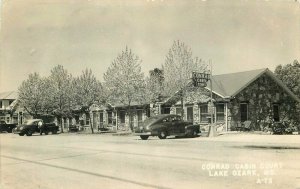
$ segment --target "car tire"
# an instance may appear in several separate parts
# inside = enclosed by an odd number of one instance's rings
[[[52,134],[57,134],[57,132],[58,131],[54,130],[53,129]]]
[[[46,134],[44,135],[48,135],[48,131],[44,133]]]
[[[198,135],[198,133],[195,129],[193,132],[193,137],[197,137]]]
[[[144,135],[140,135],[140,138],[143,140],[147,140],[149,137],[150,136]]]
[[[199,136],[198,135],[198,133],[196,129],[190,129],[192,130],[188,130],[186,136],[191,138]]]
[[[186,134],[187,132],[186,137],[192,138],[194,135],[194,131],[190,129],[188,130],[187,130]]]
[[[19,136],[24,136],[24,133],[19,133]]]
[[[26,133],[27,136],[32,136],[32,133],[29,129]]]
[[[160,131],[158,135],[159,139],[166,139],[167,135],[166,131]]]

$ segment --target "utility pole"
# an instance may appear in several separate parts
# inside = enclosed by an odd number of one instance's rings
[[[215,131],[214,122],[213,115],[214,117],[213,104],[213,100],[212,85],[212,62],[210,58],[209,62],[210,66],[210,112],[211,124],[210,122],[208,137],[212,137],[215,136]]]

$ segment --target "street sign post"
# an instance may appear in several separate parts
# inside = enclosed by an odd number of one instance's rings
[[[204,73],[196,72],[192,72],[192,78],[193,86],[196,87],[205,87],[207,86],[207,82],[210,80],[210,103],[208,107],[211,121],[209,129],[209,132],[208,137],[215,136],[215,132],[214,121],[213,116],[214,118],[214,109],[212,99],[212,65],[211,60],[209,60],[210,66],[210,73]]]

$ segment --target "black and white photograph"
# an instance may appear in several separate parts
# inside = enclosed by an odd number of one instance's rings
[[[79,0],[0,0],[0,189],[198,189],[300,189],[300,0]]]

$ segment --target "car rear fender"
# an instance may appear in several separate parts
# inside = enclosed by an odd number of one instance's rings
[[[198,125],[187,125],[185,128],[186,131],[190,130],[193,129],[191,130],[196,130],[198,133],[200,129],[200,126]]]

